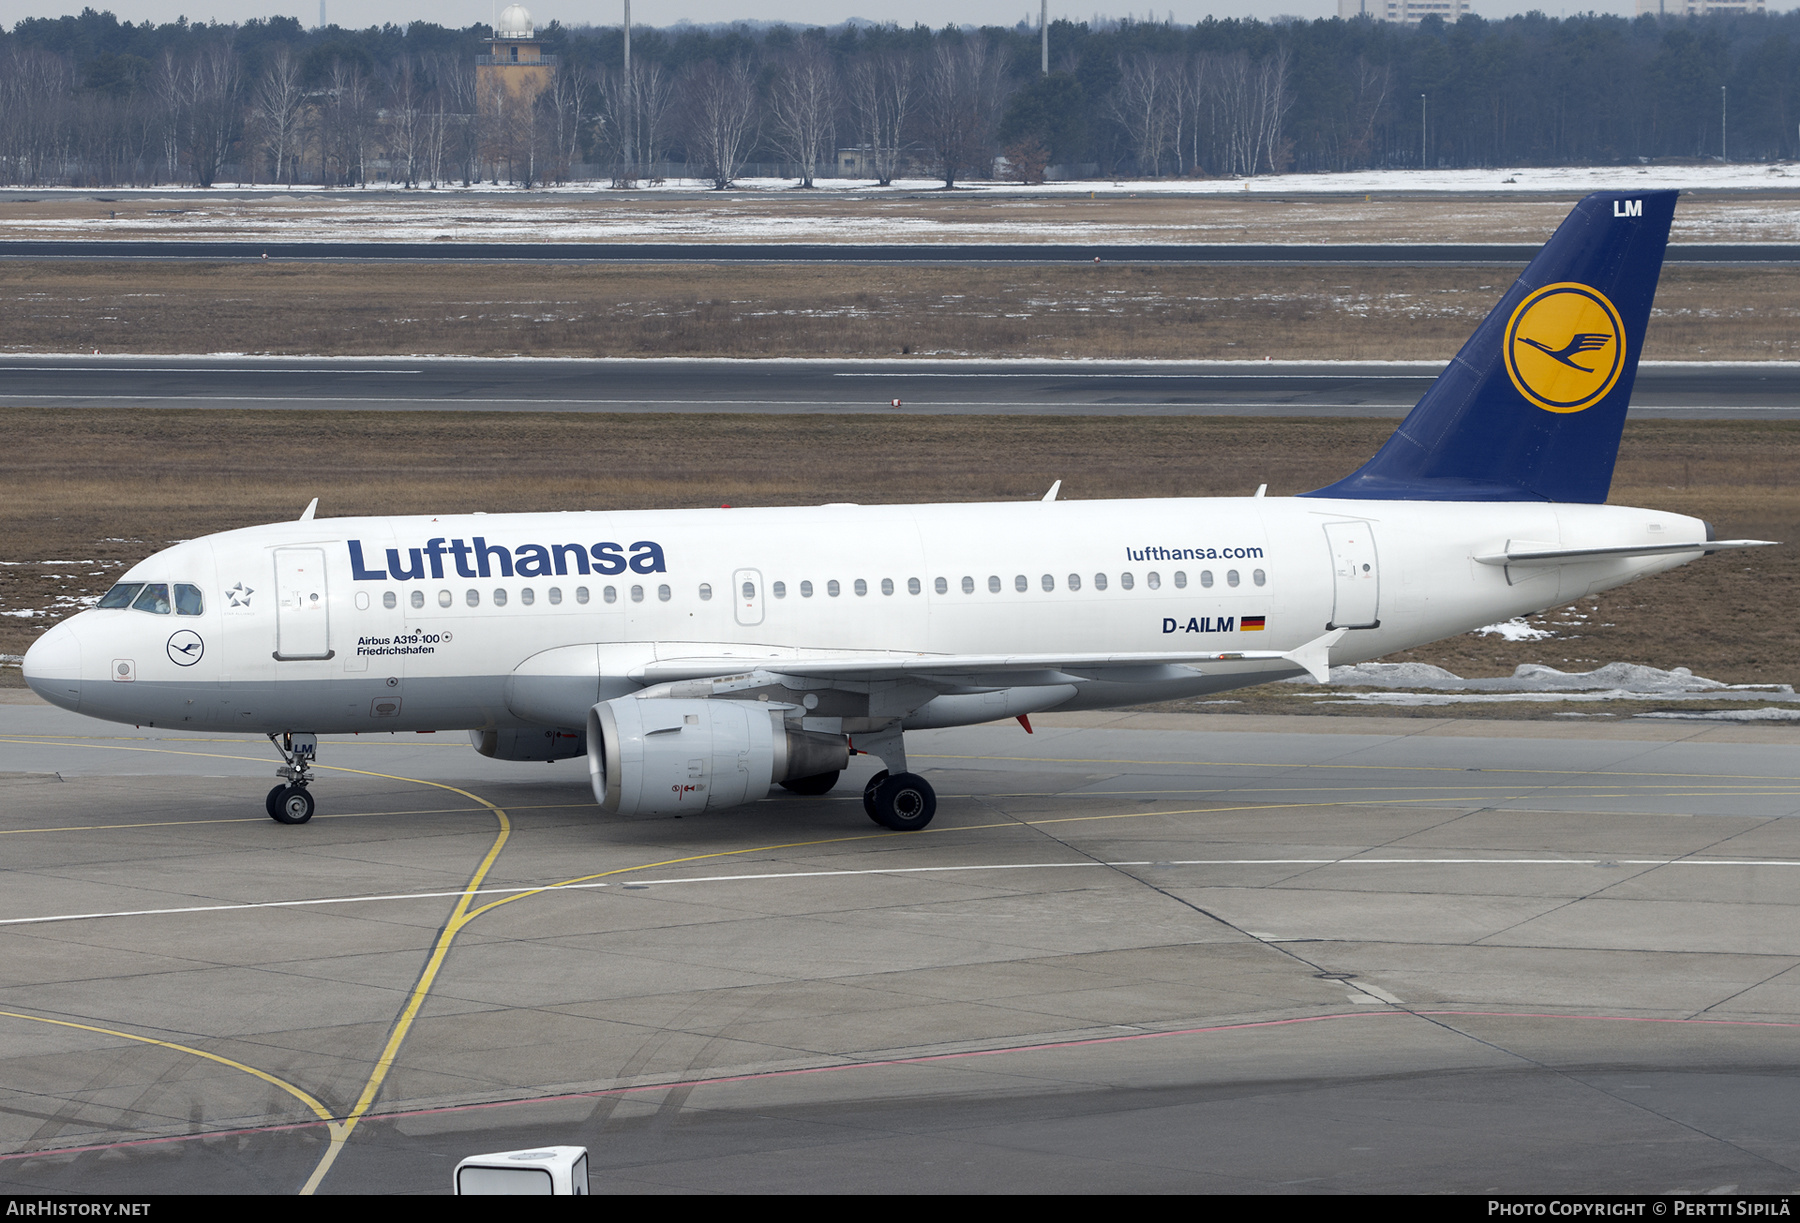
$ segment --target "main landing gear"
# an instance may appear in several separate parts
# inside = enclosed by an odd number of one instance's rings
[[[310,768],[317,751],[317,739],[315,734],[287,732],[278,737],[272,733],[267,737],[281,754],[285,763],[275,771],[277,776],[285,779],[284,783],[273,788],[266,797],[265,806],[268,815],[277,822],[290,825],[304,824],[313,817],[315,805],[308,789],[311,780]]]
[[[885,769],[870,778],[864,789],[863,802],[865,811],[875,823],[896,831],[916,831],[925,828],[935,815],[936,799],[934,790],[923,777],[907,772],[891,774]]]

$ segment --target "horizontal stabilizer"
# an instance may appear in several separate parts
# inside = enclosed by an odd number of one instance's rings
[[[1535,546],[1510,548],[1501,552],[1477,555],[1473,559],[1479,563],[1495,566],[1546,565],[1562,565],[1596,560],[1690,553],[1701,553],[1777,545],[1777,541],[1742,540],[1690,542],[1591,548],[1551,549]]]

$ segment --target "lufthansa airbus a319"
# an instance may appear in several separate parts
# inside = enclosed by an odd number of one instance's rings
[[[602,810],[625,814],[723,808],[761,800],[775,784],[802,795],[830,791],[854,751],[886,764],[863,791],[869,817],[894,830],[923,829],[936,811],[932,786],[907,768],[904,731],[1211,694],[1381,656],[1579,598],[1750,540],[1718,541],[1702,520],[1605,503],[1675,204],[1675,192],[1593,195],[1578,205],[1378,453],[1340,481],[1302,496],[1092,501],[1002,503],[313,519],[236,530],[172,546],[135,565],[95,606],[48,630],[24,657],[25,679],[47,701],[100,719],[165,728],[263,732],[284,756],[267,813],[289,825],[311,818],[318,735],[467,729],[481,754],[521,762],[584,756]]]

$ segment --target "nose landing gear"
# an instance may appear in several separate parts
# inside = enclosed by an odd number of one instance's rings
[[[309,790],[311,764],[317,753],[317,739],[315,734],[286,732],[279,737],[272,733],[268,737],[286,762],[275,771],[277,776],[286,779],[286,784],[278,785],[266,795],[265,806],[268,815],[277,822],[290,825],[304,824],[313,817],[315,805]]]

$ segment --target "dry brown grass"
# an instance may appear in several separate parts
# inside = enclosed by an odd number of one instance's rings
[[[1448,359],[1511,282],[1513,271],[1500,268],[1270,268],[1108,265],[1071,267],[633,266],[211,264],[0,262],[0,347],[10,351],[137,353],[237,352],[300,355],[890,357],[898,355],[1124,359]],[[1762,359],[1800,356],[1800,268],[1726,269],[1676,267],[1666,270],[1644,352],[1647,359]]]
[[[58,595],[98,594],[126,564],[176,539],[294,516],[317,494],[323,515],[679,506],[1034,498],[1059,477],[1071,498],[1244,494],[1265,480],[1276,495],[1319,487],[1354,467],[1392,432],[1392,421],[1326,419],[716,416],[45,410],[0,410],[8,445],[0,455],[0,562],[0,578],[0,612],[50,606]],[[1405,655],[1468,675],[1505,674],[1522,661],[1581,668],[1610,660],[1681,666],[1724,680],[1792,682],[1798,678],[1791,608],[1800,602],[1800,546],[1713,557],[1600,597],[1584,626],[1535,644],[1465,636]],[[1627,427],[1613,500],[1708,517],[1725,533],[1800,542],[1800,424],[1784,422],[1652,422]],[[0,617],[0,652],[18,654],[50,621]],[[43,559],[92,561],[78,566],[42,566]]]

